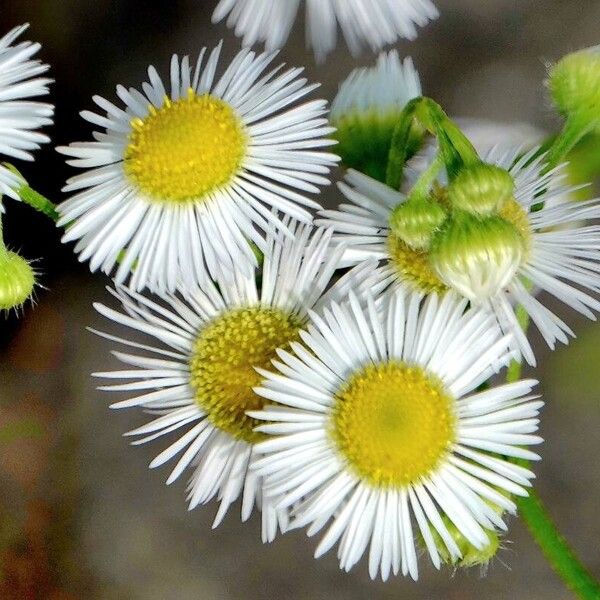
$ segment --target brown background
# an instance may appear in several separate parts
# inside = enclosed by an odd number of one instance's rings
[[[186,512],[183,482],[166,489],[166,471],[149,472],[146,467],[161,445],[130,449],[121,434],[145,419],[139,414],[110,412],[108,397],[96,391],[88,373],[115,366],[108,353],[111,345],[88,334],[83,327],[100,324],[90,302],[106,298],[104,277],[90,275],[58,241],[59,233],[46,219],[11,201],[5,223],[9,243],[31,258],[38,257],[48,291],[40,291],[36,311],[27,308],[23,319],[9,318],[0,320],[0,425],[12,424],[13,436],[0,438],[0,598],[142,600],[233,599],[356,599],[557,600],[571,597],[550,570],[519,521],[514,519],[504,547],[483,580],[478,571],[439,574],[425,565],[418,585],[400,578],[386,584],[369,582],[364,563],[347,575],[339,573],[334,553],[317,562],[312,559],[314,541],[294,532],[269,547],[260,545],[258,520],[242,526],[233,512],[218,531],[209,530],[215,505]],[[542,87],[546,63],[573,49],[600,43],[600,4],[595,0],[438,0],[442,18],[424,30],[416,44],[399,43],[400,52],[412,55],[422,75],[425,92],[440,101],[451,114],[509,122],[520,121],[551,129],[556,123]],[[97,93],[112,98],[115,84],[139,85],[150,62],[165,70],[172,52],[193,54],[224,36],[229,56],[239,47],[224,26],[210,27],[213,0],[182,0],[169,2],[85,0],[28,1],[0,0],[0,32],[24,21],[33,23],[28,36],[43,43],[42,57],[53,65],[53,99],[57,105],[57,125],[50,131],[56,144],[89,138],[89,131],[76,112],[92,106],[91,95]],[[570,315],[569,320],[581,337],[575,343],[552,354],[542,348],[537,372],[547,402],[541,432],[546,438],[537,486],[559,524],[596,576],[600,576],[600,522],[598,518],[600,487],[600,417],[599,388],[600,328]],[[357,63],[342,47],[320,68],[304,50],[300,23],[282,57],[289,64],[306,64],[309,78],[323,82],[320,93],[331,100],[339,82]],[[68,172],[50,147],[23,170],[40,190],[57,200]],[[335,203],[338,195],[330,189],[323,202]],[[374,57],[364,54],[359,62],[370,64]]]

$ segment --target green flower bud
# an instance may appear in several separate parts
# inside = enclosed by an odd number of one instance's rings
[[[498,216],[478,217],[465,212],[457,212],[449,218],[441,229],[433,238],[429,257],[433,270],[448,287],[452,288],[473,302],[480,302],[493,296],[508,285],[515,275],[526,254],[525,240],[513,224]]]
[[[32,295],[35,284],[35,275],[34,271],[30,265],[24,258],[13,252],[4,249],[0,249],[0,309],[8,310],[12,308],[18,308],[23,305],[28,298]]]
[[[585,119],[589,122],[593,122],[596,129],[600,131],[600,47],[597,46],[579,51],[568,55],[563,58],[550,69],[548,83],[553,100],[560,112],[567,116],[574,115]]]
[[[433,236],[447,218],[446,212],[440,204],[431,199],[413,198],[397,206],[393,211],[390,217],[390,227],[393,233],[410,247],[415,250],[424,250],[428,248]]]
[[[452,182],[448,189],[448,197],[451,204],[454,208],[468,212],[475,215],[486,216],[496,214],[513,195],[515,187],[514,180],[508,171],[497,166],[485,163],[464,168]]]

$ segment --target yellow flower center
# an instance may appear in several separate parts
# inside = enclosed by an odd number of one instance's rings
[[[401,488],[415,482],[433,471],[448,452],[456,437],[453,407],[454,401],[445,390],[441,382],[420,368],[397,360],[369,365],[353,374],[349,381],[336,393],[330,433],[339,450],[359,477],[375,487],[388,487]]]
[[[254,368],[272,369],[271,361],[276,358],[276,348],[287,348],[292,341],[298,340],[303,321],[297,316],[274,308],[257,306],[230,310],[217,317],[201,330],[194,345],[190,362],[191,382],[196,401],[214,425],[236,438],[253,444],[263,438],[253,430],[260,422],[248,416],[245,411],[262,409],[267,401],[256,394],[252,389],[261,383],[262,377]]]
[[[448,288],[438,277],[430,266],[428,252],[427,250],[416,250],[410,247],[397,235],[390,231],[387,241],[388,250],[391,263],[398,276],[403,282],[407,283],[417,290],[427,293],[436,293],[441,294],[445,292]]]
[[[522,237],[525,251],[524,256],[524,261],[528,258],[531,250],[533,240],[530,222],[528,213],[516,199],[510,198],[503,206],[497,214],[513,225]]]
[[[190,89],[187,96],[176,101],[166,98],[161,108],[149,107],[149,114],[143,119],[132,119],[128,146],[125,151],[124,166],[125,173],[145,194],[156,200],[176,202],[191,201],[203,198],[229,182],[239,169],[245,154],[247,141],[244,125],[228,104],[221,100],[208,94],[198,95]]]

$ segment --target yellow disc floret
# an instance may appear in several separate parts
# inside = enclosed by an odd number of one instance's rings
[[[400,280],[408,284],[417,290],[426,293],[436,293],[441,294],[445,292],[448,288],[435,273],[429,263],[429,258],[427,250],[420,250],[412,248],[397,235],[392,231],[390,231],[387,241],[388,250],[390,258],[390,263],[396,272]]]
[[[228,183],[239,169],[245,154],[247,141],[244,125],[228,104],[220,99],[208,94],[198,95],[190,89],[187,96],[175,101],[166,98],[161,108],[150,107],[148,115],[143,119],[134,119],[131,123],[132,129],[125,152],[124,169],[128,177],[148,196],[157,200],[176,202],[199,200]]]
[[[260,423],[247,415],[245,411],[262,409],[266,401],[252,390],[261,383],[262,378],[254,368],[270,369],[278,348],[287,348],[291,342],[298,340],[303,321],[297,316],[275,308],[255,306],[230,310],[217,317],[201,330],[194,345],[190,361],[191,381],[197,403],[215,426],[236,438],[251,443],[259,441],[262,436],[252,430]]]
[[[422,368],[399,361],[390,361],[378,364],[371,364],[356,372],[336,394],[330,432],[331,436],[342,455],[360,478],[374,486],[400,488],[416,482],[433,471],[448,452],[456,436],[452,397],[446,392],[442,383],[435,377],[425,372]]]
[[[524,259],[528,259],[532,248],[533,240],[532,231],[529,216],[527,212],[519,202],[515,199],[511,197],[504,205],[498,215],[513,225],[522,237],[523,243],[525,250]]]

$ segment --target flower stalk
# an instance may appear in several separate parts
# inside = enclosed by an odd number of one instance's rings
[[[516,498],[519,512],[529,531],[553,569],[563,581],[568,588],[583,600],[600,600],[600,585],[581,562],[565,539],[561,534],[536,491],[531,489],[528,496]],[[507,382],[511,383],[519,380],[521,376],[522,366],[521,362],[513,361],[508,369]],[[526,334],[529,324],[529,315],[523,307],[519,306],[517,310],[517,317],[519,324]],[[528,461],[516,458],[514,462],[524,467],[528,467]]]
[[[395,129],[388,159],[386,182],[388,186],[394,189],[399,189],[403,179],[404,168],[415,147],[421,145],[427,132],[437,138],[439,145],[439,152],[451,180],[459,171],[462,167],[480,162],[479,156],[471,143],[462,132],[448,117],[439,105],[430,98],[420,97],[408,102],[401,115]],[[415,144],[414,140],[418,140],[420,144]]]
[[[17,191],[21,200],[39,212],[50,218],[54,221],[58,221],[59,216],[54,203],[44,196],[29,186],[19,171],[12,165],[8,163],[4,163],[4,166],[13,172],[22,180],[23,184]]]

